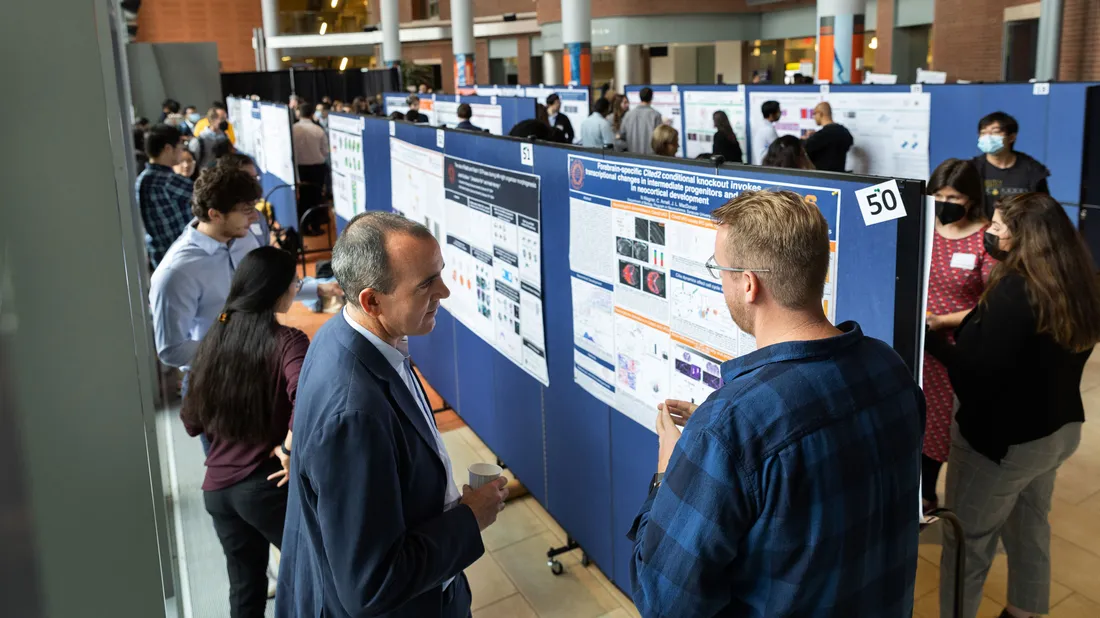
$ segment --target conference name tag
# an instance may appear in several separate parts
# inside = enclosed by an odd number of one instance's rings
[[[975,254],[963,253],[956,253],[952,255],[951,263],[951,267],[966,270],[975,270],[977,263],[977,257]]]
[[[863,217],[865,225],[869,226],[901,218],[906,216],[906,212],[900,196],[900,192],[896,180],[892,179],[885,182],[856,191],[855,196]]]

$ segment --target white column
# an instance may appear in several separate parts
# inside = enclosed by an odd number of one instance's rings
[[[624,93],[626,85],[643,83],[644,78],[643,61],[643,51],[641,45],[620,44],[616,47],[615,64],[615,90],[620,93]]]
[[[461,88],[472,87],[476,84],[475,77],[475,41],[473,31],[473,19],[472,0],[451,0],[451,26],[454,58],[455,80],[456,89]]]
[[[279,32],[278,21],[278,0],[262,0],[261,4],[262,18],[262,22],[265,44],[265,56],[268,71],[277,71],[282,69],[282,64],[279,50],[267,46],[266,41],[273,37],[278,36]]]
[[[1063,0],[1042,0],[1040,6],[1040,12],[1037,48],[1037,58],[1035,79],[1041,82],[1054,81],[1058,78],[1060,43],[1063,15]]]
[[[562,64],[563,52],[549,50],[543,52],[542,57],[543,76],[542,83],[548,85],[560,85],[562,82]]]
[[[569,85],[591,86],[591,0],[561,0],[562,16],[563,70],[563,82]]]
[[[817,8],[818,24],[816,75],[819,80],[824,80],[834,83],[862,83],[863,61],[865,0],[818,0]]]
[[[381,0],[381,23],[383,35],[382,56],[384,66],[388,67],[401,62],[401,47],[399,35],[399,7],[398,0]]]

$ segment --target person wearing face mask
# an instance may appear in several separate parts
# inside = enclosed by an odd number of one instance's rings
[[[951,333],[978,303],[995,261],[984,249],[983,235],[989,224],[985,217],[982,180],[973,164],[968,160],[949,159],[939,165],[930,177],[927,192],[936,199],[936,217],[928,291],[927,324],[932,330],[944,332],[950,342],[954,341]],[[922,498],[925,511],[933,510],[939,505],[936,487],[941,468],[948,459],[951,423],[954,407],[954,394],[945,366],[926,353],[925,357],[922,387],[927,401],[927,416],[922,457]]]
[[[985,116],[979,123],[978,147],[982,154],[972,159],[983,179],[986,196],[986,216],[991,217],[996,203],[1010,196],[1032,192],[1049,193],[1047,179],[1051,172],[1040,162],[1028,155],[1014,149],[1019,129],[1017,120],[1006,113],[998,111]]]
[[[962,321],[952,346],[941,331],[928,332],[925,349],[944,364],[959,402],[947,469],[945,506],[959,516],[965,536],[965,573],[955,573],[957,540],[951,527],[944,528],[940,591],[941,611],[946,616],[954,604],[954,581],[964,578],[963,617],[974,618],[982,597],[982,587],[1001,540],[1008,557],[1008,598],[1002,618],[1020,618],[1049,613],[1051,563],[1049,515],[1058,468],[1078,447],[1085,418],[1080,389],[1083,368],[1100,336],[1100,292],[1089,251],[1058,201],[1045,194],[1030,193],[1007,198],[996,207],[991,225],[984,237],[987,253],[999,260],[976,309]]]
[[[186,136],[193,136],[195,127],[202,118],[196,106],[190,105],[184,109],[183,118],[184,116],[184,123],[179,127],[182,133]]]
[[[328,130],[328,122],[329,108],[328,104],[322,102],[317,104],[313,116],[313,121],[325,129]]]

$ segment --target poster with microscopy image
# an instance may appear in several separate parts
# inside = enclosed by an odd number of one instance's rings
[[[330,150],[330,162],[332,177],[334,211],[340,217],[348,221],[366,210],[366,187],[363,163],[363,141],[362,137],[363,121],[361,117],[347,116],[339,114],[330,114],[328,127]]]
[[[716,227],[709,213],[744,190],[781,189],[795,191],[820,208],[830,227],[831,266],[822,302],[827,316],[833,320],[839,191],[787,183],[760,184],[756,181],[685,170],[571,155],[568,160],[570,184],[570,260],[574,331],[574,381],[587,392],[653,431],[659,403],[672,398],[700,404],[723,385],[721,364],[757,350],[755,338],[737,328],[724,301],[720,279],[705,266],[716,251]]]

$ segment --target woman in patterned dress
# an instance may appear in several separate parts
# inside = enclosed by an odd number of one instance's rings
[[[957,159],[948,159],[938,166],[929,180],[927,192],[936,199],[936,217],[929,285],[926,321],[930,329],[944,332],[953,344],[953,332],[978,302],[995,261],[983,248],[983,235],[990,222],[985,218],[983,205],[984,191],[980,174],[971,162]],[[948,458],[954,396],[947,372],[941,363],[925,352],[922,386],[927,400],[926,428],[922,461],[922,491],[923,505],[926,511],[938,507],[936,488],[939,472]]]

